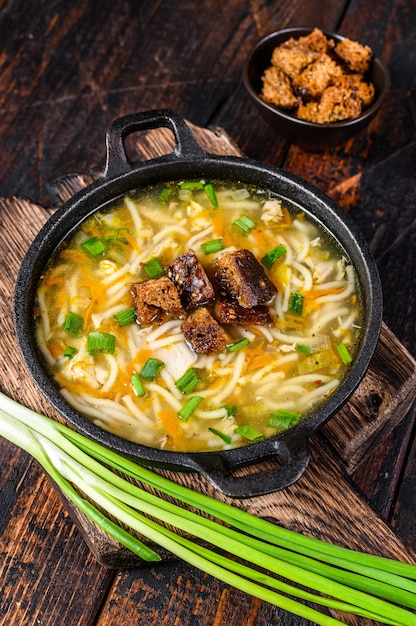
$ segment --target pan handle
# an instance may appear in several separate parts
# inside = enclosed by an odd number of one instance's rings
[[[307,438],[288,439],[284,440],[274,441],[269,451],[258,457],[258,451],[255,455],[256,461],[277,457],[279,462],[277,468],[244,476],[233,476],[232,469],[244,464],[230,461],[219,455],[203,455],[193,462],[194,469],[201,473],[214,487],[228,497],[241,499],[264,495],[277,491],[289,486],[300,478],[306,469],[310,458],[310,453],[308,447]],[[254,448],[258,449],[256,444]]]
[[[163,127],[169,128],[173,132],[175,139],[175,146],[173,152],[158,158],[174,160],[188,158],[207,158],[207,152],[199,145],[190,129],[182,118],[169,109],[160,109],[136,113],[116,119],[109,128],[106,135],[107,157],[103,178],[111,178],[121,175],[137,168],[137,163],[133,163],[128,157],[125,145],[125,139],[131,134],[138,131],[155,129]]]

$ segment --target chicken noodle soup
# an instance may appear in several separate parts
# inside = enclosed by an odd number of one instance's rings
[[[343,250],[310,214],[268,190],[213,181],[187,181],[158,185],[125,195],[92,214],[70,235],[49,263],[38,288],[35,315],[38,345],[64,399],[98,426],[125,439],[156,448],[177,451],[208,451],[242,446],[283,432],[310,414],[341,384],[355,355],[360,336],[361,302],[355,271]]]

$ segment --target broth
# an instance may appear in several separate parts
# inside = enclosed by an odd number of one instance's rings
[[[356,273],[344,250],[308,212],[271,192],[246,185],[220,182],[187,181],[162,184],[129,193],[101,208],[76,228],[53,256],[38,286],[35,316],[37,344],[64,399],[94,424],[123,438],[154,448],[190,452],[218,450],[242,446],[274,435],[295,425],[319,406],[342,382],[356,353],[360,339],[361,301]],[[192,262],[202,273],[193,277],[193,288],[203,277],[211,291],[183,291],[183,273],[190,273]],[[258,299],[250,279],[255,282],[262,295]]]

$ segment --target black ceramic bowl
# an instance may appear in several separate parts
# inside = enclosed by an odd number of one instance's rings
[[[249,53],[243,68],[243,78],[244,84],[254,104],[259,112],[270,125],[280,136],[306,150],[318,151],[333,147],[345,142],[365,128],[378,112],[386,97],[390,84],[389,72],[383,63],[377,57],[373,58],[370,69],[366,76],[366,80],[375,86],[375,97],[373,102],[357,119],[322,124],[314,123],[298,119],[289,113],[263,101],[259,95],[262,89],[262,76],[266,68],[270,66],[273,49],[292,37],[296,39],[309,34],[314,29],[306,28],[289,28],[271,33],[260,40]],[[338,42],[346,38],[331,32],[323,31],[326,36]]]
[[[209,154],[198,144],[185,122],[171,111],[160,110],[135,114],[116,120],[107,133],[107,165],[102,177],[76,195],[53,214],[36,237],[21,264],[15,291],[15,327],[18,341],[27,368],[41,391],[67,422],[89,437],[119,452],[153,466],[201,472],[217,489],[230,496],[242,498],[271,492],[291,484],[301,476],[309,462],[308,437],[334,415],[349,398],[365,374],[376,346],[381,325],[382,297],[377,269],[360,232],[348,216],[328,197],[302,180],[283,171],[250,159]],[[355,267],[362,288],[364,313],[361,344],[348,376],[324,404],[297,425],[278,436],[240,448],[222,452],[184,453],[155,449],[127,441],[96,426],[66,403],[51,378],[36,343],[34,332],[34,306],[38,283],[52,254],[65,237],[87,217],[104,204],[133,189],[162,181],[185,180],[192,177],[243,182],[272,190],[302,206],[327,228],[345,249]],[[175,148],[172,153],[133,165],[127,158],[125,140],[131,132],[167,127],[175,136]],[[235,468],[273,457],[280,459],[275,468],[265,472],[238,477],[231,472]]]

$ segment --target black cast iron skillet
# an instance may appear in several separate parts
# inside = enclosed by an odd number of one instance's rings
[[[151,466],[200,472],[218,489],[228,496],[242,498],[265,494],[284,488],[299,479],[309,463],[308,438],[341,408],[351,395],[365,374],[377,343],[382,320],[382,294],[377,269],[360,232],[348,216],[328,197],[302,180],[284,171],[250,159],[209,154],[197,143],[185,121],[169,110],[154,110],[130,115],[115,121],[107,133],[107,161],[103,176],[76,195],[53,214],[36,237],[21,264],[15,291],[15,327],[18,341],[26,366],[40,390],[65,419],[79,431],[93,439],[126,455]],[[191,178],[238,181],[272,190],[298,204],[308,211],[329,230],[346,250],[356,269],[362,287],[365,310],[361,343],[358,354],[347,378],[326,402],[300,423],[278,436],[240,448],[221,452],[187,453],[158,450],[124,440],[97,427],[67,404],[50,378],[34,338],[33,310],[38,282],[50,258],[58,245],[78,224],[102,205],[132,189],[162,181],[182,180]],[[125,140],[132,132],[162,128],[169,128],[175,136],[175,146],[172,153],[140,163],[132,163],[128,158]],[[270,458],[276,459],[276,468],[267,471],[236,477],[232,470]]]

